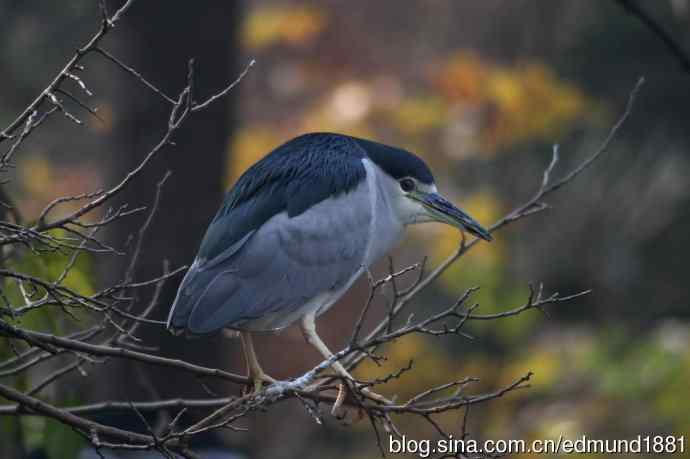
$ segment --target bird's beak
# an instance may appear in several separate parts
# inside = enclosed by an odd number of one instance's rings
[[[492,235],[474,219],[437,193],[432,193],[416,192],[414,198],[422,203],[433,219],[467,231],[476,236],[487,241],[492,241]]]

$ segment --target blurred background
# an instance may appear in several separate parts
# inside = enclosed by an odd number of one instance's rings
[[[451,304],[467,287],[480,286],[478,312],[490,313],[518,306],[528,297],[528,284],[544,283],[545,291],[566,294],[592,288],[593,294],[548,310],[548,318],[536,311],[500,321],[470,325],[474,340],[409,337],[386,349],[389,361],[382,369],[364,365],[356,374],[367,379],[414,359],[415,369],[383,391],[409,395],[453,378],[479,376],[474,393],[491,391],[533,370],[532,387],[471,410],[468,431],[478,439],[578,437],[622,439],[644,434],[690,435],[690,291],[685,259],[690,252],[690,76],[656,36],[614,0],[361,1],[201,0],[194,2],[137,2],[104,46],[172,95],[183,87],[188,57],[197,58],[199,100],[235,78],[251,58],[257,63],[228,99],[188,122],[174,147],[158,158],[122,201],[151,202],[157,180],[172,170],[137,278],[158,276],[165,258],[175,267],[190,262],[224,192],[247,167],[287,139],[308,131],[335,131],[377,140],[417,152],[433,167],[440,189],[482,223],[490,224],[535,193],[555,142],[560,145],[561,160],[556,176],[594,152],[622,111],[630,91],[640,75],[647,78],[630,118],[606,155],[595,166],[549,200],[552,209],[511,226],[461,260],[415,302],[414,309],[429,312]],[[95,56],[88,61],[84,79],[95,94],[87,102],[99,108],[100,120],[83,116],[85,128],[55,116],[20,152],[8,192],[29,220],[56,196],[86,192],[112,183],[142,158],[165,129],[167,106],[115,66]],[[97,28],[98,12],[92,1],[52,2],[0,0],[0,120],[4,127],[46,85],[76,47]],[[331,420],[319,427],[299,404],[289,403],[249,418],[247,433],[224,433],[220,441],[246,458],[378,458],[375,437],[366,421],[346,428]],[[86,385],[78,377],[52,390],[47,396],[75,403],[93,400],[207,395],[196,381],[112,362]],[[82,445],[78,435],[41,419],[0,419],[0,452],[42,450],[50,457],[73,457]],[[244,372],[239,342],[218,337],[187,341],[150,329],[145,338],[160,343],[164,354]],[[265,368],[276,378],[292,377],[320,360],[295,328],[274,336],[260,336],[256,347]],[[433,266],[458,247],[458,233],[438,224],[417,227],[393,257],[398,269],[427,257]],[[365,279],[318,323],[323,337],[334,349],[348,338],[343,324],[353,323],[369,290]],[[686,0],[637,1],[690,53],[690,2]],[[85,291],[118,278],[123,262],[114,257],[82,260],[71,284]],[[111,230],[110,240],[122,243],[142,222],[132,219]],[[401,420],[401,425],[420,439],[436,437],[428,427]],[[36,314],[36,328],[54,329],[54,319]],[[462,412],[439,419],[446,426],[461,425]],[[47,257],[32,269],[49,271],[54,260]],[[238,391],[218,384],[216,392]],[[175,291],[172,284],[167,292],[167,305]],[[381,298],[375,304],[381,312],[386,302]]]

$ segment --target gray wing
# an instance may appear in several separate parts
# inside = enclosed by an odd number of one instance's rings
[[[289,217],[285,211],[275,215],[260,227],[212,259],[207,261],[197,260],[185,277],[179,291],[169,320],[174,328],[185,328],[192,333],[207,333],[226,327],[236,327],[269,314],[290,315],[318,294],[331,290],[339,290],[361,269],[368,245],[372,218],[366,179],[351,192],[320,202],[298,216]]]

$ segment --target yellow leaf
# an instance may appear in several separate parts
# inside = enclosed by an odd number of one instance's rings
[[[244,24],[243,35],[244,44],[249,48],[256,50],[270,46],[282,41],[292,45],[303,45],[309,43],[322,31],[326,24],[326,15],[319,9],[307,6],[262,6],[252,10]]]
[[[408,135],[413,135],[422,133],[431,129],[441,127],[446,121],[446,107],[441,99],[434,97],[419,97],[406,99],[393,111],[393,120],[397,127],[404,133]]]

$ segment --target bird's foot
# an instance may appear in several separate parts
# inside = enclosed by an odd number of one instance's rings
[[[244,395],[255,395],[262,391],[264,384],[274,384],[278,381],[276,379],[262,372],[260,373],[247,375],[249,380],[247,385],[245,388]]]
[[[348,413],[348,408],[345,404],[348,396],[355,397],[354,391],[359,392],[363,398],[373,400],[381,404],[388,405],[393,403],[392,401],[366,387],[357,387],[355,390],[351,385],[355,382],[350,382],[347,384],[340,384],[338,388],[338,393],[335,401],[331,409],[331,414],[338,419],[342,420],[346,418]],[[353,422],[357,422],[363,418],[365,414],[363,407],[358,407],[354,417]]]

